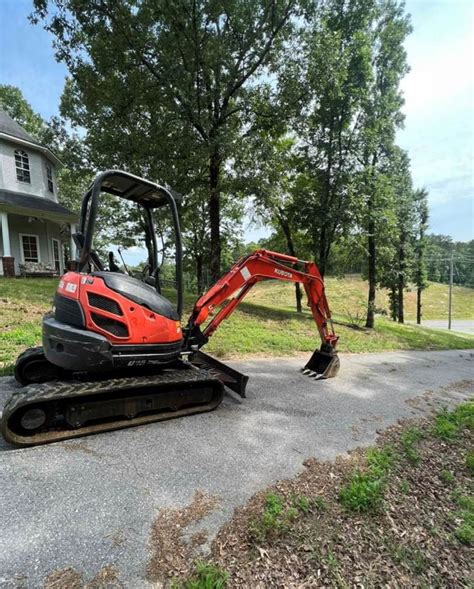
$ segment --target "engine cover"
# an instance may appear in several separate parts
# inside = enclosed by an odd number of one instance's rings
[[[55,299],[55,319],[66,324],[105,336],[111,344],[128,346],[150,344],[165,344],[182,342],[183,337],[179,318],[170,302],[164,297],[158,294],[154,288],[132,277],[116,273],[100,272],[89,274],[83,274],[75,272],[68,272],[60,280]]]

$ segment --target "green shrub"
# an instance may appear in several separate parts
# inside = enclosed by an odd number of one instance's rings
[[[352,476],[349,482],[340,489],[339,498],[344,507],[352,511],[365,512],[372,510],[379,506],[382,500],[383,482],[380,478],[376,478],[372,473],[362,473],[357,470]]]

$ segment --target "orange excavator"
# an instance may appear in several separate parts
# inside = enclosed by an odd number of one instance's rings
[[[339,371],[339,361],[336,351],[337,340],[324,290],[324,283],[316,265],[290,256],[261,249],[241,259],[204,294],[197,300],[186,324],[181,323],[183,304],[181,233],[176,202],[181,196],[160,185],[119,170],[109,170],[98,175],[83,197],[78,232],[73,236],[78,254],[69,271],[60,278],[52,312],[43,318],[41,347],[28,349],[17,358],[14,377],[24,386],[13,394],[5,405],[1,423],[2,436],[9,442],[21,446],[41,444],[213,410],[222,402],[225,386],[244,398],[248,377],[200,350],[223,320],[227,318],[257,282],[274,279],[303,284],[311,311],[322,343],[302,370],[306,375],[317,378],[331,378]],[[92,247],[100,196],[104,192],[130,201],[141,209],[151,241],[150,261],[140,278],[121,272],[115,263],[106,267]],[[174,234],[177,302],[175,306],[161,294],[157,241],[152,211],[166,206],[170,209]]]

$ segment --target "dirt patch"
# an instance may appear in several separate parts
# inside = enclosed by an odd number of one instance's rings
[[[67,588],[72,589],[84,589],[83,575],[70,567],[61,570],[53,571],[47,578],[43,586],[43,589],[63,589]]]
[[[106,566],[99,570],[92,580],[88,582],[84,582],[83,575],[71,567],[52,572],[47,578],[42,589],[122,589],[123,585],[120,581],[116,569],[111,566]]]
[[[147,579],[152,582],[158,582],[187,574],[196,555],[195,550],[196,546],[200,544],[204,537],[202,534],[190,542],[186,542],[183,537],[183,533],[186,527],[201,520],[220,505],[219,499],[197,490],[190,505],[179,509],[161,509],[153,524],[149,541],[149,546],[152,553],[147,566]]]

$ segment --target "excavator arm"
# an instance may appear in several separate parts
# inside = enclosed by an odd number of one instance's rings
[[[186,338],[186,348],[190,351],[197,352],[208,340],[224,319],[228,318],[254,285],[262,280],[273,279],[303,284],[311,311],[322,342],[321,349],[314,352],[312,357],[303,370],[307,374],[321,378],[329,378],[338,374],[339,362],[336,352],[338,338],[333,329],[330,311],[325,294],[324,283],[315,262],[301,261],[294,257],[261,249],[239,260],[219,281],[197,300],[185,330]],[[218,307],[221,307],[202,330],[203,325]],[[210,357],[199,351],[199,357],[206,356],[207,364],[211,364]],[[226,366],[219,362],[219,370]]]

